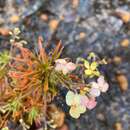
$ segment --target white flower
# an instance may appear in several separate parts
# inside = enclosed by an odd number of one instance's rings
[[[55,70],[58,71],[62,71],[64,75],[65,75],[70,72],[76,69],[76,65],[74,63],[70,62],[68,62],[64,59],[58,59],[54,62],[56,62]]]
[[[80,117],[80,114],[84,113],[86,111],[86,107],[85,106],[81,104],[81,98],[80,100],[81,96],[82,95],[76,94],[75,95],[72,91],[68,91],[67,95],[66,96],[66,104],[71,107],[70,108],[69,112],[72,117],[77,119],[78,118]]]
[[[105,81],[103,76],[100,76],[97,80],[97,82],[93,82],[91,83],[91,87],[90,92],[89,92],[92,97],[96,97],[100,96],[101,92],[103,92],[103,93],[107,91],[109,87],[108,83]]]

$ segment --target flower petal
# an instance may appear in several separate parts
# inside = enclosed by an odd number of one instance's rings
[[[102,92],[106,92],[107,91],[109,87],[108,83],[103,84],[105,85],[100,86],[100,91]]]
[[[68,72],[69,74],[69,71],[67,67],[65,65],[62,70],[62,71],[65,76]]]
[[[94,82],[91,82],[92,89],[93,88],[99,88],[99,87],[98,83]]]
[[[89,69],[87,69],[86,68],[85,73],[87,76],[90,76],[94,73]]]
[[[66,64],[67,63],[65,59],[58,59],[54,62],[62,64]]]
[[[75,105],[79,105],[80,103],[80,95],[79,94],[75,94],[73,100],[73,104]]]
[[[89,93],[91,93],[89,94],[93,97],[97,97],[100,96],[100,92],[101,93],[99,89],[100,88],[91,88]]]
[[[90,98],[89,101],[86,106],[89,110],[93,109],[95,107],[97,103],[95,100],[95,98]]]
[[[100,84],[104,84],[105,83],[104,76],[100,76],[97,80],[98,83]]]
[[[77,106],[77,111],[82,114],[83,113],[87,112],[86,111],[86,106],[80,105]]]
[[[58,71],[62,71],[64,69],[64,65],[57,63],[55,67],[55,70]]]
[[[86,106],[86,105],[89,101],[88,97],[84,95],[85,96],[81,96],[80,101],[81,101],[81,105]]]
[[[74,94],[72,91],[68,91],[68,92],[66,96],[66,104],[70,106],[73,104],[75,95]]]
[[[93,70],[96,70],[98,66],[99,65],[95,62],[92,62],[90,67],[92,71]]]
[[[69,71],[72,71],[76,69],[76,65],[74,63],[70,62],[69,63],[68,62],[66,66]]]
[[[88,59],[96,58],[96,54],[93,52],[91,52],[88,57]]]
[[[77,107],[72,106],[69,111],[69,113],[73,118],[78,119],[80,117],[80,113],[77,109]]]
[[[92,72],[94,73],[93,74],[96,76],[100,76],[100,72],[97,70]]]
[[[90,65],[88,61],[86,59],[84,62],[84,66],[88,69],[89,69]]]

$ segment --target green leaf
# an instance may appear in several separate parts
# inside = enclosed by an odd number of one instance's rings
[[[7,51],[3,51],[5,52],[1,52],[0,55],[0,66],[2,66],[8,64],[10,59],[9,52]]]
[[[9,103],[9,110],[15,112],[19,110],[22,105],[22,104],[18,99],[14,99],[13,101]]]
[[[28,120],[31,125],[33,122],[37,117],[39,112],[37,108],[36,107],[32,107],[31,111],[29,113]]]

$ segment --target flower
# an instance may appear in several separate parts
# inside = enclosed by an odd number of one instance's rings
[[[84,113],[86,111],[86,107],[85,106],[81,104],[81,98],[80,100],[81,96],[82,95],[76,94],[75,95],[72,91],[68,91],[67,95],[66,96],[66,104],[71,107],[70,108],[69,112],[72,117],[77,119],[78,118],[80,117],[80,114]]]
[[[103,92],[103,93],[107,91],[109,87],[108,83],[105,81],[103,76],[100,76],[97,80],[97,82],[93,82],[91,83],[92,87],[90,90],[90,92],[89,92],[92,97],[96,97],[100,96],[101,92]]]
[[[15,29],[14,27],[14,30],[8,33],[11,35],[15,34],[13,35],[19,35],[21,33],[20,29],[16,27]]]
[[[9,130],[9,128],[8,127],[4,127],[4,128],[1,129],[3,130]]]
[[[81,97],[81,104],[87,108],[87,109],[91,110],[91,109],[95,108],[95,107],[97,103],[95,99],[96,98],[88,98],[88,97],[84,95],[82,96]]]
[[[100,76],[97,81],[99,84],[99,88],[101,92],[106,92],[107,91],[109,87],[108,83],[104,80],[104,76]]]
[[[100,96],[101,93],[99,87],[98,83],[94,82],[91,83],[92,86],[89,92],[92,97],[96,97]]]
[[[85,75],[91,77],[96,76],[100,76],[100,73],[97,68],[98,67],[98,63],[96,62],[95,61],[90,64],[86,59],[84,62],[85,69],[86,67],[85,71]]]
[[[56,62],[55,70],[60,71],[62,71],[64,75],[65,75],[70,72],[76,69],[76,65],[74,63],[70,62],[68,62],[64,59],[58,59],[54,62]]]
[[[88,59],[94,59],[98,56],[93,52],[90,52],[89,57],[88,55]]]

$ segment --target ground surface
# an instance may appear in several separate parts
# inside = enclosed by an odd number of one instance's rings
[[[65,47],[64,51],[64,55],[71,57],[74,59],[79,56],[85,57],[90,51],[94,51],[102,57],[107,57],[109,63],[105,69],[105,74],[110,84],[110,88],[107,94],[103,95],[99,100],[98,106],[92,111],[88,112],[84,115],[77,121],[68,118],[66,122],[68,123],[70,130],[130,130],[130,88],[126,84],[130,82],[130,47],[129,43],[130,37],[130,15],[123,18],[116,12],[119,9],[125,11],[124,17],[130,13],[130,0],[64,0],[50,0],[46,1],[42,0],[33,0],[29,1],[25,0],[1,0],[0,3],[0,49],[6,48],[8,44],[8,39],[7,34],[8,30],[18,26],[20,27],[23,33],[25,38],[29,43],[28,47],[34,48],[36,41],[38,35],[42,35],[45,41],[50,41],[50,44],[53,48],[58,40],[62,40],[62,42]],[[118,77],[119,73],[123,78],[119,79]]]

